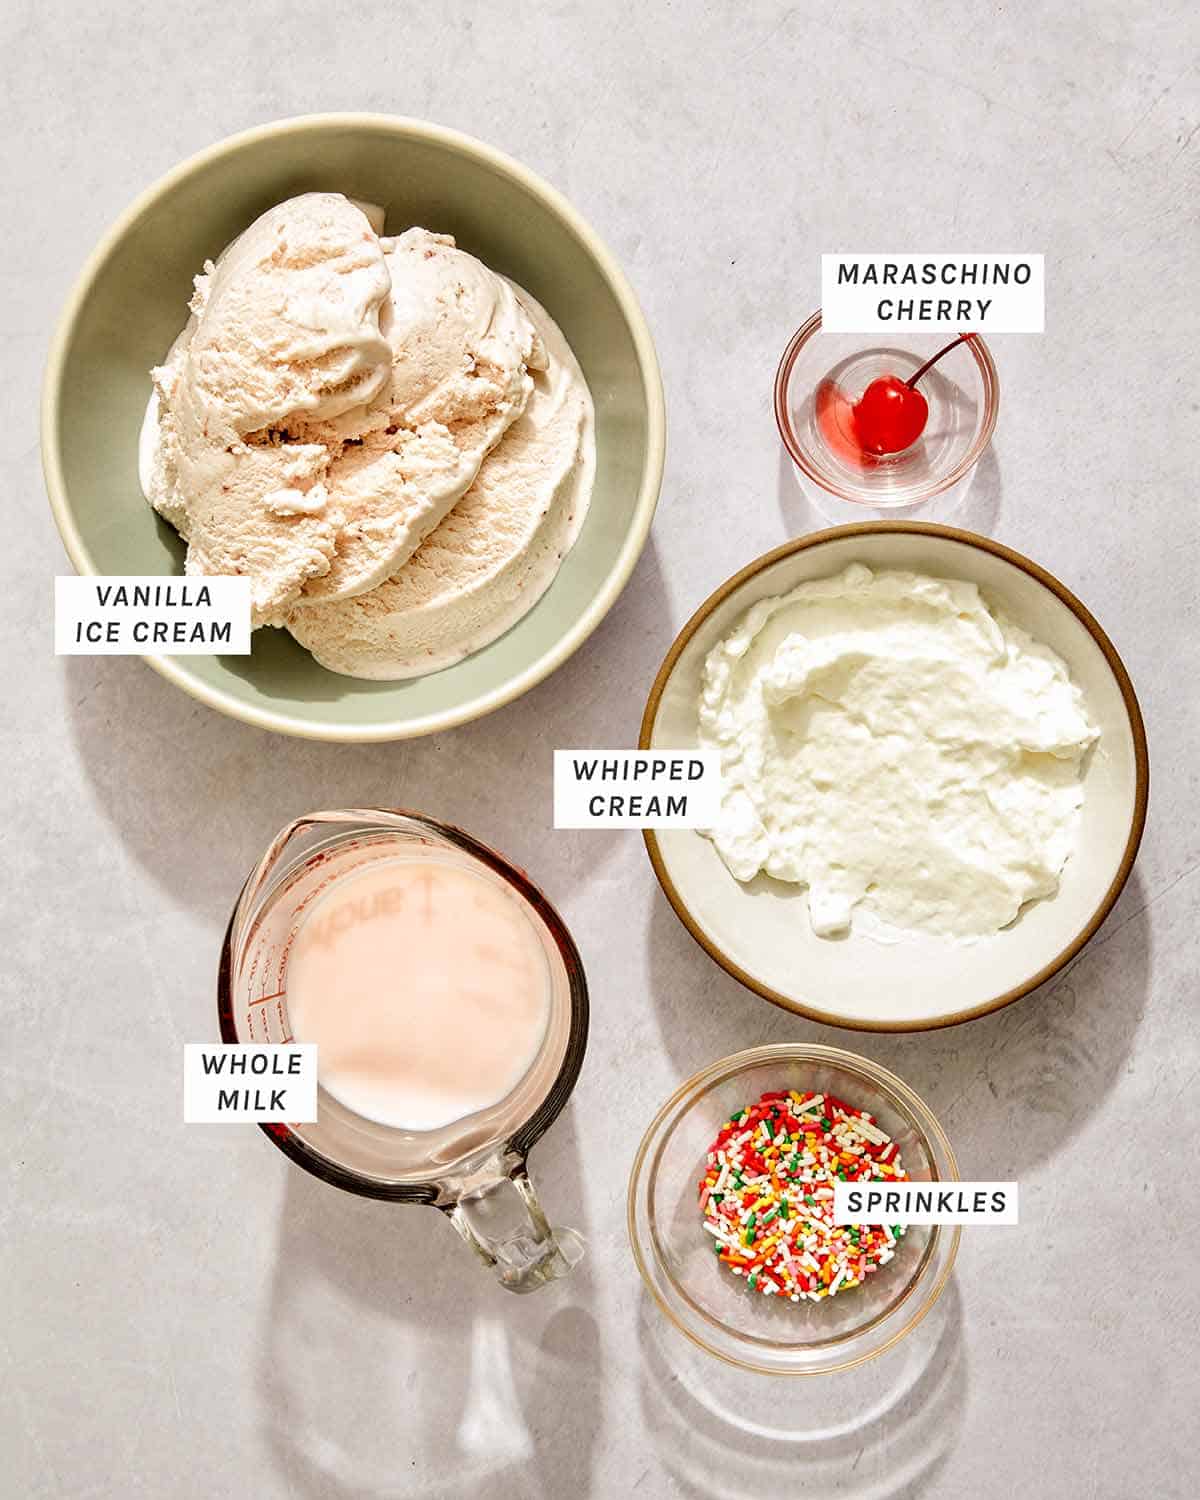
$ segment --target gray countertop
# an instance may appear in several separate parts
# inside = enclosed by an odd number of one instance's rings
[[[3,621],[9,706],[2,718],[6,965],[0,1081],[5,1177],[0,1245],[0,1493],[5,1497],[304,1500],[375,1495],[583,1496],[1194,1495],[1199,1203],[1196,1199],[1197,757],[1196,299],[1200,28],[1188,4],[810,6],[574,3],[522,7],[12,2],[0,25],[9,89],[1,413],[15,439]],[[201,708],[135,659],[53,658],[51,576],[67,567],[45,505],[36,446],[36,392],[51,327],[86,253],[128,200],[182,157],[226,134],[278,116],[342,107],[411,113],[471,132],[519,157],[563,189],[615,250],[642,300],[662,358],[671,430],[666,477],[652,539],[626,592],[590,643],[528,697],[476,724],[417,743],[343,748],[270,737]],[[1096,939],[1057,980],[998,1015],[931,1035],[855,1036],[793,1019],[740,988],[697,949],[659,894],[637,834],[556,833],[550,828],[552,747],[633,744],[649,681],[679,624],[735,566],[793,535],[848,516],[814,511],[782,462],[768,397],[780,349],[817,300],[820,250],[1044,250],[1047,258],[1047,334],[994,339],[1004,398],[994,448],[956,519],[1035,556],[1084,598],[1123,653],[1146,713],[1154,775],[1149,825],[1134,876]],[[545,1202],[589,1239],[589,1258],[571,1280],[530,1299],[503,1295],[436,1215],[349,1198],[294,1169],[253,1129],[181,1125],[181,1043],[212,1035],[215,950],[238,883],[276,826],[315,806],[400,802],[462,824],[524,864],[565,912],[587,962],[595,1005],[591,1047],[573,1104],[532,1157]],[[929,1100],[953,1139],[965,1177],[1021,1180],[1022,1227],[966,1234],[950,1290],[916,1334],[862,1371],[798,1384],[736,1374],[691,1350],[642,1295],[624,1234],[626,1176],[643,1125],[679,1080],[725,1052],[785,1037],[842,1042],[895,1069]]]

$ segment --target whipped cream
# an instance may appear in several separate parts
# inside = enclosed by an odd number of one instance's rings
[[[1012,923],[1026,902],[1053,895],[1072,849],[1083,798],[1082,772],[1086,754],[1099,735],[1062,659],[985,603],[974,584],[854,564],[836,576],[807,583],[755,605],[706,659],[699,711],[699,744],[720,751],[723,775],[722,820],[708,835],[733,875],[745,883],[761,873],[806,887],[813,932],[827,938],[846,934],[857,912],[868,916],[868,928],[976,939]]]

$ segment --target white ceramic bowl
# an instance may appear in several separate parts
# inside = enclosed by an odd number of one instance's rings
[[[642,748],[689,748],[696,744],[699,685],[705,656],[755,602],[859,562],[875,568],[901,568],[975,582],[987,600],[1061,655],[1081,689],[1101,736],[1086,765],[1084,805],[1078,840],[1055,897],[1028,905],[1013,924],[990,938],[961,946],[926,937],[885,945],[855,930],[844,942],[816,938],[795,889],[761,876],[745,887],[728,872],[710,841],[691,830],[648,832],[645,838],[655,873],[681,920],[706,951],[741,982],[773,1002],[816,1020],[866,1030],[910,1030],[953,1024],[998,1008],[1031,991],[1068,962],[1096,932],[1121,891],[1136,855],[1146,816],[1149,773],[1144,727],[1131,682],[1112,644],[1089,612],[1062,584],[1034,562],[982,536],[926,523],[888,521],[845,526],[795,540],[750,564],[715,592],[684,627],[660,669],[647,704],[640,741]]]

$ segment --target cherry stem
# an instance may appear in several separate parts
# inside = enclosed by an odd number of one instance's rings
[[[937,363],[945,355],[960,344],[975,337],[973,331],[959,336],[942,348],[923,364],[919,368],[905,383],[910,388],[915,388],[917,383],[931,367]]]

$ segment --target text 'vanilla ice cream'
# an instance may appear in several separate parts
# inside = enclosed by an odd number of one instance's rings
[[[446,666],[486,644],[528,611],[551,583],[586,514],[594,469],[594,408],[582,372],[556,326],[532,298],[445,237],[416,227],[382,238],[383,212],[333,193],[311,193],[283,202],[259,218],[197,279],[189,321],[158,370],[143,432],[140,467],[146,497],[186,538],[188,573],[229,573],[251,577],[254,625],[286,625],[327,667],[351,676],[411,677]]]
[[[1061,658],[985,604],[974,584],[855,565],[835,576],[810,582],[755,605],[706,659],[699,710],[699,743],[722,754],[723,819],[708,835],[735,878],[747,882],[760,873],[807,886],[811,927],[821,937],[844,934],[859,911],[881,928],[967,939],[994,933],[1015,919],[1025,901],[1053,895],[1072,849],[1083,799],[1082,762],[1098,734]]]

